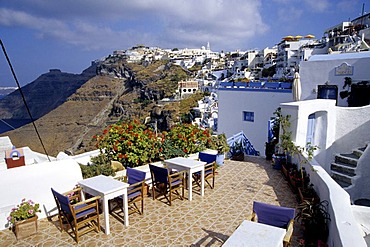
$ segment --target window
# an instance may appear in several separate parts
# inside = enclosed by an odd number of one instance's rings
[[[317,98],[320,99],[333,99],[337,100],[338,96],[338,87],[335,85],[318,85],[318,91]]]
[[[243,111],[243,121],[255,122],[254,121],[254,112]]]

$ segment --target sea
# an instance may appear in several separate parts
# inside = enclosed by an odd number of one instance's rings
[[[29,119],[0,119],[0,134],[1,134],[8,131],[19,128],[20,127],[31,122],[31,120]]]
[[[29,119],[0,119],[0,134],[11,130],[16,129],[22,126],[31,122]],[[4,98],[4,97],[17,89],[16,87],[0,87],[0,99]]]

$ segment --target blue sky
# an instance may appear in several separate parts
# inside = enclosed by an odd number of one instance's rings
[[[0,37],[4,43],[20,83],[24,85],[33,81],[40,75],[47,72],[52,68],[58,68],[65,72],[79,73],[90,65],[91,61],[106,56],[115,50],[126,49],[139,44],[164,48],[200,48],[210,42],[212,51],[228,51],[270,47],[280,42],[282,37],[289,35],[303,35],[312,34],[320,39],[325,29],[344,21],[352,20],[361,14],[362,5],[365,1],[365,12],[370,10],[370,1],[349,0],[202,0],[0,0]],[[16,86],[2,52],[0,58],[0,86]]]

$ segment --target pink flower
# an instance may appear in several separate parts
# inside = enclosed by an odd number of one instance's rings
[[[31,204],[35,203],[31,200],[28,200],[29,205],[30,204]]]
[[[30,214],[33,214],[34,212],[35,211],[31,209],[27,212]]]
[[[12,219],[11,215],[10,217],[9,215],[7,218],[8,221],[11,221]]]
[[[17,208],[12,208],[11,211],[13,212],[17,210]]]

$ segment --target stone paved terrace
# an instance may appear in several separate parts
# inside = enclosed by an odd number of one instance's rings
[[[252,211],[252,204],[254,200],[272,204],[295,208],[297,204],[296,196],[292,192],[287,183],[279,171],[272,169],[270,162],[262,158],[246,156],[244,162],[227,160],[223,166],[219,168],[215,186],[213,190],[206,186],[204,198],[200,196],[199,187],[194,187],[193,201],[175,199],[171,207],[160,200],[153,201],[151,197],[145,199],[144,215],[133,213],[129,215],[129,226],[125,227],[123,223],[123,214],[119,207],[110,216],[111,235],[106,235],[102,232],[97,233],[93,231],[82,236],[78,246],[208,246],[221,246],[223,243]],[[0,231],[0,246],[77,246],[73,236],[65,232],[60,233],[58,220],[56,216],[49,221],[45,219],[39,220],[39,231],[36,235],[17,241],[14,234],[9,230]],[[297,241],[302,235],[299,223],[296,222],[293,235],[292,246],[297,246]],[[102,225],[104,215],[100,215]],[[184,195],[187,197],[187,190]]]

